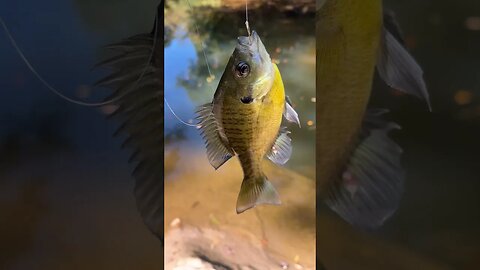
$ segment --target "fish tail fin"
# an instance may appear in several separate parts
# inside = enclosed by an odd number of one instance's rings
[[[278,193],[275,188],[265,175],[261,173],[261,175],[253,177],[245,177],[242,183],[240,192],[237,200],[237,204],[236,208],[237,214],[239,214],[245,211],[258,205],[263,204],[280,205],[281,203]]]
[[[387,110],[370,110],[364,120],[360,141],[353,153],[339,181],[331,187],[326,203],[335,212],[352,225],[365,229],[374,229],[382,225],[398,208],[404,187],[404,172],[401,165],[401,158],[402,150],[388,135],[389,131],[401,128],[396,124],[382,119],[382,115]]]

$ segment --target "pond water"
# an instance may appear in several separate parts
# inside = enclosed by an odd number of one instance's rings
[[[195,16],[191,15],[184,1],[177,3],[172,1],[175,6],[165,11],[166,22],[185,19],[179,22],[172,22],[166,25],[166,32],[171,33],[165,44],[165,96],[176,114],[182,119],[193,122],[194,114],[196,107],[211,101],[226,64],[237,42],[236,37],[246,34],[243,22],[245,14],[241,12],[226,11],[198,6],[194,7]],[[273,11],[261,11],[251,10],[250,15],[251,27],[258,32],[273,60],[277,62],[282,75],[286,93],[290,98],[300,116],[302,127],[289,126],[294,148],[293,155],[286,167],[313,178],[314,170],[314,150],[313,145],[315,133],[315,53],[314,14],[291,16],[277,14]],[[167,138],[176,137],[180,134],[185,135],[179,145],[200,148],[204,145],[198,131],[177,121],[166,106],[165,111],[165,134]],[[206,56],[210,65],[213,79],[209,77],[208,71],[202,49],[202,41],[205,47]],[[199,27],[199,36],[195,30],[195,24]],[[168,141],[167,147],[174,142]],[[287,28],[284,32],[277,30]]]

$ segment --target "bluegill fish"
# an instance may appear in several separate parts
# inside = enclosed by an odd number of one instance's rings
[[[317,195],[324,196],[329,206],[350,223],[365,228],[373,228],[380,225],[397,210],[403,189],[403,172],[400,162],[401,148],[388,137],[388,132],[400,126],[382,119],[383,110],[367,108],[372,88],[375,68],[380,76],[390,87],[421,98],[429,102],[429,98],[422,70],[394,34],[399,33],[391,19],[384,23],[382,0],[327,0],[319,2],[321,7],[317,13],[316,31],[317,45]]]
[[[240,213],[259,204],[272,204],[277,205],[281,203],[279,196],[273,185],[269,182],[262,169],[262,161],[265,155],[274,163],[284,165],[289,159],[292,151],[291,140],[286,129],[281,127],[283,114],[288,121],[299,124],[298,115],[286,99],[282,78],[278,68],[272,61],[257,33],[253,31],[251,36],[238,38],[238,42],[221,78],[212,102],[201,106],[197,113],[201,130],[206,143],[208,160],[216,170],[232,157],[238,155],[243,170],[244,176],[237,202],[236,211]]]

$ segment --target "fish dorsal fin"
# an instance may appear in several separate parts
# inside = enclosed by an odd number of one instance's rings
[[[220,134],[221,130],[215,117],[213,111],[213,105],[209,103],[199,107],[197,111],[197,118],[199,122],[198,124],[201,131],[202,137],[204,138],[207,150],[208,159],[211,165],[216,169],[220,167],[234,155],[232,150],[228,147],[226,142]]]
[[[290,159],[292,152],[291,138],[287,136],[289,135],[287,134],[291,133],[284,128],[282,128],[279,133],[275,142],[272,147],[267,154],[267,157],[273,162],[278,165],[284,165]]]
[[[362,132],[363,139],[354,151],[350,160],[338,183],[336,183],[331,187],[326,204],[344,219],[353,225],[365,229],[373,229],[382,225],[397,209],[404,189],[404,172],[400,165],[401,149],[388,135],[389,130],[401,128],[394,123],[385,121],[381,117],[382,111],[369,112],[364,121]]]
[[[391,33],[387,30],[383,29],[379,56],[377,60],[377,69],[380,76],[390,87],[415,96],[426,101],[430,110],[431,108],[429,96],[425,82],[423,78],[423,70],[409,53]]]
[[[300,121],[298,115],[298,114],[294,109],[291,104],[291,102],[288,96],[286,96],[285,99],[285,105],[284,116],[287,121],[298,124],[299,127],[301,127]]]

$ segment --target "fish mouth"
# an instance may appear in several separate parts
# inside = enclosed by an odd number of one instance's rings
[[[242,36],[238,37],[238,44],[244,46],[250,47],[251,46],[256,45],[258,46],[259,37],[255,30],[253,30],[251,36]]]

